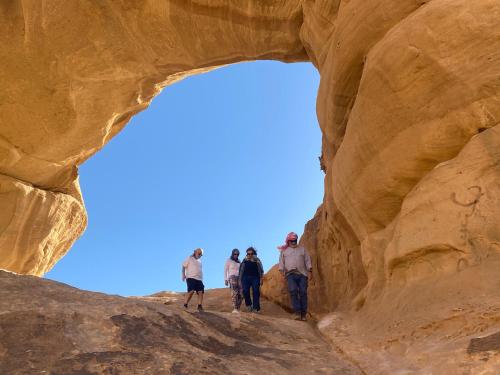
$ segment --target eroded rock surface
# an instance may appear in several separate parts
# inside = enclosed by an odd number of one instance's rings
[[[229,289],[207,292],[206,312],[183,311],[181,295],[163,293],[143,298],[127,298],[83,291],[58,283],[29,276],[18,276],[0,271],[0,373],[5,374],[145,374],[171,375],[195,374],[362,374],[358,368],[333,350],[312,325],[291,320],[287,314],[269,302],[263,303],[263,315],[244,313],[237,315],[227,312],[231,305]]]
[[[340,311],[323,315],[318,324],[320,330],[334,345],[342,350],[368,374],[380,375],[402,373],[422,375],[433,374],[483,374],[494,375],[500,373],[500,296],[495,292],[500,286],[498,275],[500,260],[489,258],[483,266],[470,266],[456,275],[450,273],[442,275],[425,276],[420,282],[398,288],[390,288],[376,301],[367,302],[364,308],[355,313]]]
[[[42,275],[50,269],[85,229],[85,210],[82,204],[68,212],[66,201],[81,200],[77,179],[77,166],[99,150],[120,131],[134,114],[145,109],[162,88],[192,74],[201,73],[220,65],[256,59],[273,59],[285,61],[306,61],[307,56],[299,36],[303,16],[300,1],[193,1],[175,0],[157,1],[127,0],[95,2],[52,0],[45,2],[27,2],[17,0],[0,3],[0,39],[2,46],[0,76],[0,175],[8,177],[10,182],[0,181],[1,191],[10,191],[0,196],[0,242],[5,245],[1,249],[0,267],[20,273]],[[42,221],[40,210],[66,217],[66,238],[62,241],[59,234],[54,235],[55,220]],[[24,193],[26,184],[55,198],[41,202]],[[18,259],[17,243],[22,243],[23,261]],[[34,235],[29,229],[35,221],[41,226]]]
[[[474,290],[472,280],[486,274],[494,285],[500,276],[487,270],[500,256],[500,170],[499,140],[500,95],[500,3],[496,0],[257,0],[235,1],[125,0],[90,2],[54,0],[39,2],[16,1],[0,2],[1,67],[0,72],[0,267],[24,274],[43,275],[71,246],[87,225],[77,180],[77,166],[104,146],[137,112],[146,108],[160,89],[188,75],[200,73],[224,64],[259,59],[274,59],[286,62],[311,61],[322,74],[316,108],[323,136],[321,164],[326,173],[324,202],[306,228],[302,241],[312,252],[316,278],[311,284],[310,304],[315,314],[339,310],[355,321],[359,315],[377,321],[380,311],[400,315],[399,306],[426,314],[407,293],[432,281],[436,291],[427,301],[430,312],[446,294],[449,304],[480,294],[486,302],[497,295],[483,284]],[[286,303],[283,282],[273,270],[268,276],[264,291],[268,297]],[[460,295],[454,294],[453,280],[461,280]]]

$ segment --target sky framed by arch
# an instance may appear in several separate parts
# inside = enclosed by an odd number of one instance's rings
[[[255,246],[266,270],[278,261],[276,246],[281,244],[287,232],[292,231],[302,234],[305,223],[312,218],[323,197],[323,177],[318,158],[321,152],[321,134],[317,121],[315,107],[319,78],[317,71],[311,63],[286,64],[270,61],[257,61],[226,66],[205,74],[189,77],[166,88],[153,101],[149,108],[135,116],[127,126],[99,152],[80,167],[80,181],[89,218],[88,230],[45,277],[84,289],[122,295],[147,295],[161,290],[184,291],[185,287],[181,280],[181,262],[197,247],[204,247],[204,281],[207,288],[223,287],[223,266],[232,249],[239,248],[242,254],[248,246]]]

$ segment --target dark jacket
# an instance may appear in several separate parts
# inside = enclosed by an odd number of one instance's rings
[[[259,277],[262,278],[264,274],[264,272],[262,264],[259,258],[255,256],[252,260],[248,260],[245,256],[240,265],[239,274],[240,281],[244,275],[245,277],[245,269],[248,263],[256,263],[257,268]]]

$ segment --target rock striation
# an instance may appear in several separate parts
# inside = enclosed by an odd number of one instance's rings
[[[325,172],[325,200],[306,227],[302,241],[312,252],[316,277],[311,286],[311,309],[318,314],[341,310],[354,322],[359,316],[379,322],[382,312],[404,319],[410,311],[422,311],[410,293],[424,293],[431,284],[435,292],[425,302],[431,311],[444,297],[450,307],[478,295],[493,302],[497,295],[483,283],[472,282],[486,274],[494,285],[499,278],[488,270],[500,259],[499,209],[500,205],[500,3],[496,0],[248,0],[237,2],[226,0],[176,0],[76,2],[57,0],[34,2],[16,0],[0,3],[1,70],[0,122],[0,267],[23,274],[44,275],[86,229],[86,214],[78,183],[77,166],[101,149],[138,112],[145,109],[161,89],[189,75],[202,73],[220,65],[259,59],[272,59],[286,62],[311,61],[321,73],[316,109],[323,136],[321,164]],[[267,277],[265,295],[286,304],[283,282],[273,269]]]
[[[58,283],[29,276],[18,276],[0,271],[0,373],[5,374],[123,374],[151,374],[166,375],[205,374],[334,374],[357,375],[363,373],[346,358],[332,350],[315,328],[305,323],[292,320],[279,308],[268,302],[263,303],[266,315],[230,313],[231,303],[229,290],[210,290],[207,295],[206,312],[183,311],[180,294],[159,293],[151,297],[127,298],[83,291]]]
[[[303,15],[300,1],[256,1],[234,2],[221,0],[211,1],[139,1],[69,2],[57,0],[45,2],[27,2],[16,0],[0,3],[0,40],[4,48],[0,51],[2,91],[0,95],[0,176],[6,176],[0,182],[0,191],[10,193],[0,195],[0,239],[1,247],[0,268],[26,274],[43,275],[66,252],[86,228],[86,215],[78,185],[77,166],[93,155],[121,130],[133,115],[145,109],[162,88],[192,74],[202,73],[221,65],[257,59],[274,59],[288,62],[308,60],[299,36]],[[53,199],[37,200],[42,194]],[[46,220],[41,219],[49,213],[51,217]],[[36,222],[37,230],[30,231]],[[28,187],[33,194],[26,194]]]

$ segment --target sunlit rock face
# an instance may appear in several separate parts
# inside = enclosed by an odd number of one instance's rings
[[[321,164],[325,172],[325,200],[306,227],[302,241],[313,255],[315,277],[310,286],[310,310],[320,314],[335,310],[360,317],[356,329],[365,333],[374,321],[404,331],[403,316],[413,310],[412,323],[446,321],[459,309],[466,320],[472,316],[487,316],[471,321],[469,332],[455,331],[447,324],[447,338],[474,333],[488,333],[499,320],[498,296],[484,285],[499,283],[491,269],[500,256],[500,147],[500,3],[496,0],[255,0],[240,2],[226,0],[194,1],[175,0],[33,1],[0,1],[0,62],[0,267],[23,274],[43,275],[64,255],[86,227],[86,215],[78,184],[77,166],[98,151],[165,87],[189,75],[200,73],[224,64],[259,59],[272,59],[286,62],[311,61],[322,75],[317,101],[318,120],[323,134]],[[284,304],[289,303],[282,279],[272,269],[263,288],[268,297]],[[401,356],[401,345],[388,335],[385,348],[395,348],[391,355]],[[410,336],[418,329],[411,324],[406,327]],[[480,308],[468,309],[464,303]]]
[[[317,101],[318,118],[323,134],[322,164],[326,172],[324,201],[313,219],[306,225],[302,242],[314,255],[315,279],[311,282],[309,302],[317,314],[337,311],[322,323],[322,331],[360,363],[367,373],[388,374],[398,370],[424,374],[453,372],[496,373],[500,370],[498,355],[493,359],[488,353],[498,353],[498,342],[477,356],[466,350],[474,334],[494,337],[500,329],[500,299],[495,291],[500,287],[498,268],[500,257],[500,137],[500,2],[492,0],[415,1],[353,0],[336,2],[304,2],[305,19],[301,34],[310,58],[319,68],[321,80]],[[274,268],[267,277],[264,293],[282,304],[289,304],[282,280]]]
[[[224,64],[259,59],[273,59],[286,62],[311,61],[322,74],[316,107],[323,138],[321,163],[325,170],[325,198],[315,217],[306,226],[302,241],[313,254],[315,278],[310,285],[311,309],[315,312],[361,310],[366,314],[381,304],[403,306],[401,290],[418,290],[431,282],[439,292],[433,297],[457,292],[451,279],[486,274],[483,269],[500,257],[500,127],[500,3],[496,0],[379,0],[155,1],[121,0],[94,2],[63,1],[27,2],[18,0],[0,3],[1,20],[0,119],[0,267],[20,273],[42,275],[67,251],[84,230],[87,221],[77,181],[77,166],[102,148],[138,112],[145,109],[162,88],[190,74],[200,73]],[[288,303],[282,280],[273,269],[263,290],[269,298]],[[455,301],[478,292],[463,281]],[[411,311],[411,301],[403,301]]]
[[[77,166],[100,149],[121,130],[134,114],[147,108],[152,99],[164,87],[189,75],[203,72],[220,65],[246,60],[271,59],[286,61],[304,61],[308,58],[299,36],[304,16],[300,1],[157,1],[129,0],[90,2],[57,0],[28,2],[15,0],[0,3],[0,39],[1,43],[0,94],[0,221],[0,268],[26,274],[43,275],[63,256],[86,227],[86,215],[77,183]]]

